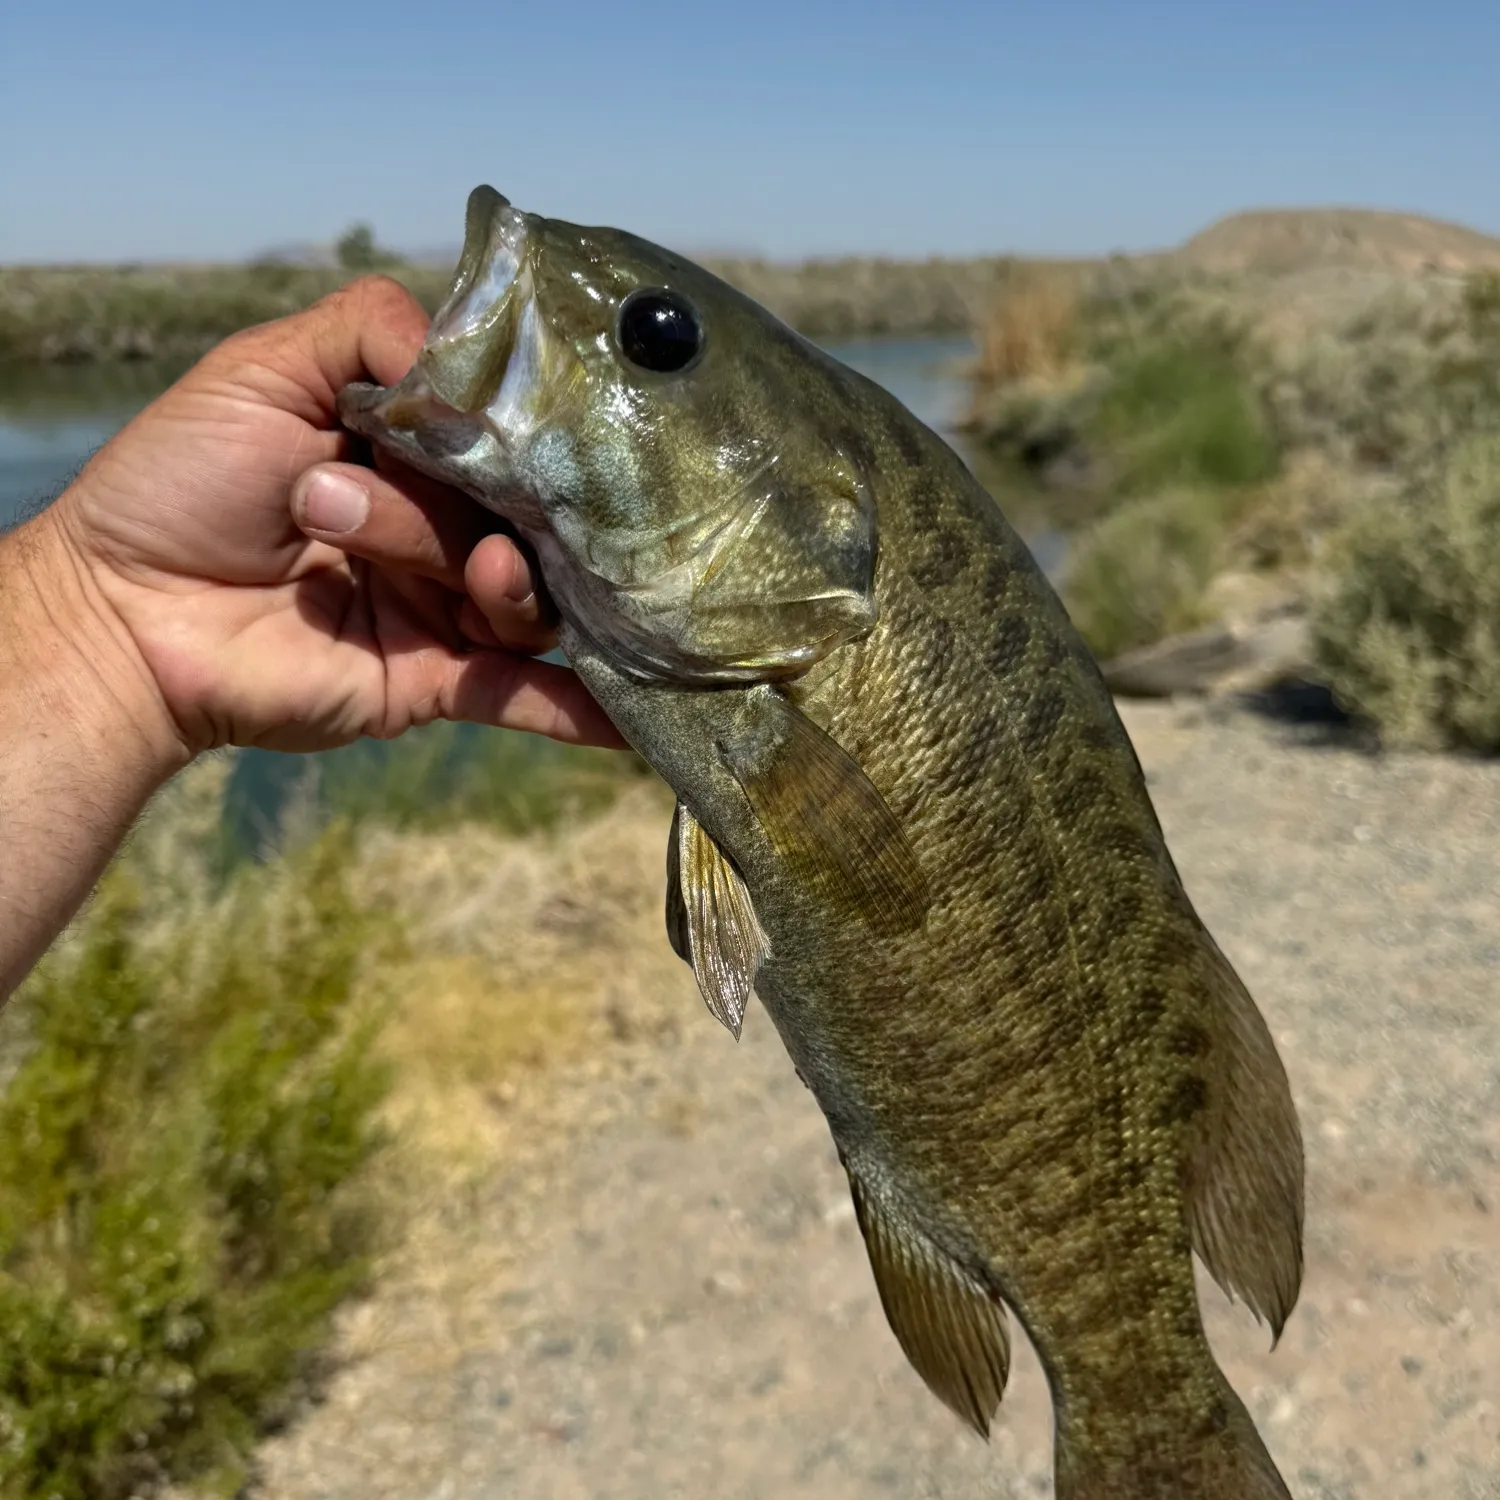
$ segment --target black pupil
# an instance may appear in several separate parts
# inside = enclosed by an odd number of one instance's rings
[[[619,314],[619,343],[624,356],[634,365],[653,372],[668,373],[681,370],[693,360],[702,345],[702,330],[695,312],[689,304],[678,295],[663,290],[634,293],[626,300]]]

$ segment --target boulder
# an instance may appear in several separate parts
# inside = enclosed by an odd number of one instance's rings
[[[1126,652],[1100,666],[1106,682],[1114,693],[1123,697],[1166,698],[1182,694],[1204,694],[1224,692],[1257,693],[1292,679],[1305,681],[1314,677],[1306,619],[1299,613],[1281,611],[1239,626],[1216,625],[1176,636]]]

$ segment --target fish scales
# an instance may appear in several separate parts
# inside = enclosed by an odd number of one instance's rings
[[[888,1318],[912,1362],[938,1395],[983,1433],[1001,1398],[1008,1360],[1003,1308],[1015,1312],[1040,1354],[1055,1402],[1056,1493],[1079,1500],[1145,1496],[1268,1497],[1287,1493],[1247,1414],[1215,1363],[1202,1330],[1191,1253],[1279,1329],[1295,1299],[1301,1268],[1302,1159],[1287,1083],[1262,1019],[1191,906],[1169,855],[1133,751],[1097,668],[1027,549],[951,449],[880,389],[822,354],[698,268],[629,236],[520,215],[481,189],[471,201],[466,263],[482,267],[501,242],[524,268],[499,295],[526,298],[553,332],[525,355],[539,372],[530,429],[494,415],[495,389],[450,369],[510,369],[515,348],[456,354],[450,302],[412,376],[391,392],[351,390],[346,421],[508,516],[535,549],[571,662],[620,729],[676,791],[668,929],[718,1015],[735,1029],[752,984],[827,1119],[846,1170]],[[566,466],[538,450],[538,426],[568,449]],[[509,312],[494,322],[514,344],[524,320]]]
[[[927,931],[894,955],[856,941],[827,946],[827,997],[815,1006],[840,1033],[841,1083],[858,1079],[893,1157],[940,1202],[966,1205],[951,1225],[966,1258],[983,1267],[1041,1348],[1068,1347],[1074,1357],[1048,1365],[1064,1425],[1090,1403],[1129,1411],[1154,1369],[1163,1376],[1155,1412],[1167,1431],[1219,1418],[1223,1392],[1192,1348],[1201,1340],[1176,1173],[1207,1084],[1195,1065],[1204,1034],[1198,927],[1137,784],[1138,769],[1103,682],[1059,612],[1036,608],[1043,596],[1030,555],[984,503],[901,505],[902,486],[933,489],[932,473],[947,471],[942,496],[963,494],[973,483],[929,446],[890,483],[883,521],[882,623],[841,662],[813,671],[803,699],[884,791],[934,879]],[[946,669],[924,673],[936,637]],[[893,1044],[906,1064],[898,1074],[885,1065]],[[1006,1246],[1004,1264],[995,1264],[984,1245]],[[1102,1136],[1128,1149],[1098,1150]],[[990,553],[1006,558],[998,579]]]

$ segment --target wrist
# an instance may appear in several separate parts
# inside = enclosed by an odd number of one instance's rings
[[[0,735],[34,741],[37,753],[59,758],[113,799],[145,799],[192,758],[134,641],[103,593],[91,568],[71,543],[56,507],[0,540],[0,688],[9,725],[0,725]]]

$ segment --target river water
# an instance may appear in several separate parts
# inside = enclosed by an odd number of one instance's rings
[[[4,529],[54,495],[84,460],[155,395],[162,384],[147,371],[111,372],[57,369],[45,371],[34,384],[12,382],[0,391],[0,529]],[[950,436],[967,394],[961,365],[973,352],[967,337],[861,341],[828,346],[832,354],[886,387],[923,421]]]
[[[161,390],[164,379],[145,370],[54,369],[0,386],[0,532],[33,513],[55,496],[90,454]],[[973,353],[968,338],[852,341],[828,346],[832,354],[887,388],[920,419],[942,433],[964,452],[953,430],[968,394],[962,365]],[[378,775],[375,763],[393,755],[389,745],[369,743],[311,758],[248,752],[237,757],[227,811],[236,843],[253,847],[274,836],[284,807],[310,779]],[[1043,531],[1029,538],[1034,551],[1050,571],[1061,559],[1061,545],[1054,534]],[[477,737],[466,734],[462,744],[477,744]],[[425,730],[404,738],[415,742]],[[551,753],[540,741],[537,753]]]

